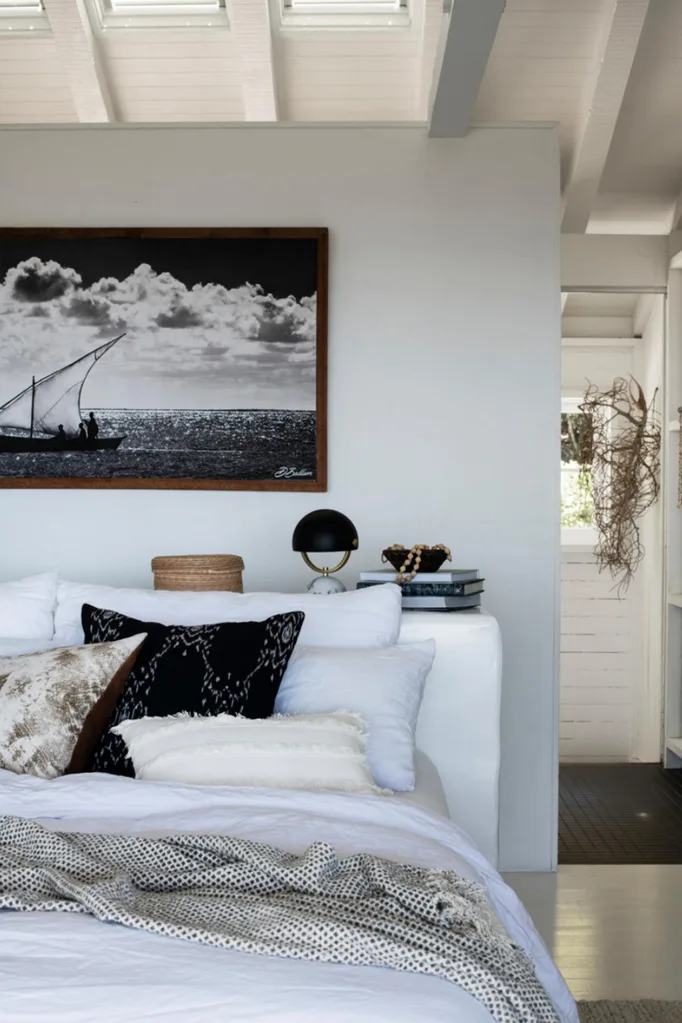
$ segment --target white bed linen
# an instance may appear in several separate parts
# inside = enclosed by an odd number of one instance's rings
[[[489,1013],[467,993],[442,979],[381,969],[272,958],[207,947],[99,922],[86,916],[0,911],[0,1019],[5,1023],[205,1023],[227,1020],[231,1023],[423,1023],[491,1023]],[[572,998],[517,897],[460,830],[440,816],[391,797],[230,788],[202,788],[97,775],[76,775],[49,781],[0,771],[0,814],[22,815],[58,829],[160,835],[172,832],[223,832],[299,851],[317,839],[331,842],[341,856],[363,851],[422,866],[446,868],[485,883],[494,909],[511,936],[532,954],[537,973],[555,1003],[563,1023],[578,1023]]]
[[[414,756],[415,770],[415,788],[411,791],[394,793],[391,798],[417,806],[449,818],[447,802],[442,782],[435,766],[428,756],[420,750],[415,750]]]

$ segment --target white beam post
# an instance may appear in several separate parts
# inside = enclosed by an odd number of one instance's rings
[[[448,17],[443,10],[443,0],[424,0],[415,6],[415,27],[420,33],[420,51],[417,66],[416,91],[416,116],[418,120],[428,120],[431,107],[432,92],[434,87],[434,67],[440,66],[447,32]]]
[[[228,6],[228,13],[230,26],[238,48],[241,71],[242,93],[245,121],[271,122],[278,120],[278,107],[270,13],[267,0],[231,0]]]
[[[585,233],[592,212],[640,39],[650,0],[609,0],[598,47],[584,97],[582,117],[567,184],[564,193],[564,207],[562,231],[566,233]]]
[[[88,15],[82,0],[42,0],[51,28],[56,47],[66,72],[79,122],[88,123],[101,123],[115,120],[114,107],[99,51],[98,43],[92,30]]]
[[[670,232],[671,234],[682,227],[682,190],[677,199],[673,212]]]
[[[439,138],[464,137],[467,133],[480,87],[505,6],[507,0],[451,0],[452,5],[442,58],[435,71],[433,99],[429,131],[430,137]]]

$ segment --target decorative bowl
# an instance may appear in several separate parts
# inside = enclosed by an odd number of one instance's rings
[[[441,549],[424,549],[422,552],[419,572],[435,572],[439,570],[447,559],[447,552]],[[382,553],[382,561],[388,561],[398,573],[402,567],[409,552],[409,548],[394,548],[392,549],[385,549]],[[409,573],[414,571],[412,563],[408,568]]]

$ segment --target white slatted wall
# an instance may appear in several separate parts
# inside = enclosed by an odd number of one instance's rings
[[[636,623],[634,619],[635,595],[631,592],[619,600],[609,576],[599,575],[593,554],[585,550],[565,549],[562,554],[561,602],[562,606],[561,643],[560,753],[562,760],[627,760],[630,754],[633,672],[636,656]]]

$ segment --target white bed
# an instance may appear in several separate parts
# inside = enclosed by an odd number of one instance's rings
[[[75,775],[50,781],[0,772],[0,813],[36,819],[52,829],[161,835],[180,831],[227,833],[273,844],[297,853],[316,840],[331,841],[341,856],[366,851],[415,865],[450,869],[486,884],[494,911],[513,938],[529,952],[563,1023],[577,1023],[576,1007],[522,905],[460,827],[469,833],[490,860],[496,856],[499,747],[500,647],[496,622],[488,616],[405,615],[401,637],[412,640],[434,635],[438,653],[427,687],[418,728],[418,743],[426,757],[419,760],[417,791],[406,798],[239,788],[204,788],[142,781],[103,775]],[[63,914],[0,912],[0,1019],[9,1023],[119,1023],[137,1021],[261,1023],[314,1020],[318,1023],[406,1023],[452,1021],[491,1023],[489,1013],[459,987],[437,978],[370,967],[355,967],[251,955],[208,947],[99,922],[89,917]],[[437,766],[453,824],[442,815],[443,798],[428,760]]]

